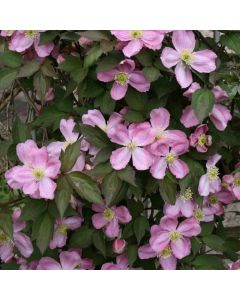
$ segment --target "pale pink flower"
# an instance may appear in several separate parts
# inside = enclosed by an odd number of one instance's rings
[[[117,237],[119,235],[120,227],[119,229],[119,224],[125,224],[129,223],[132,219],[132,217],[129,212],[129,211],[125,206],[121,206],[117,207],[116,206],[108,207],[103,205],[93,204],[92,206],[92,210],[97,213],[92,216],[92,222],[93,226],[97,229],[105,228],[105,233],[108,237],[113,238]]]
[[[158,30],[112,30],[111,33],[119,40],[126,43],[123,48],[123,52],[126,57],[130,57],[139,53],[142,48],[145,47],[150,49],[157,50],[161,48],[162,42],[164,38],[164,31]]]
[[[238,200],[240,200],[240,172],[236,172],[238,173],[228,175],[224,175],[223,178],[223,183],[227,188],[234,196]]]
[[[202,175],[199,182],[198,191],[201,196],[207,196],[211,193],[215,193],[220,191],[221,189],[221,180],[219,177],[219,168],[216,166],[217,162],[221,159],[221,155],[217,154],[216,154],[210,157],[209,157],[209,158],[206,164],[207,172],[206,174]]]
[[[171,218],[166,216],[161,219],[160,225],[153,225],[151,228],[151,237],[149,242],[152,249],[157,253],[159,253],[169,246],[171,248],[172,252],[176,258],[181,259],[184,257],[189,255],[191,251],[191,246],[190,237],[199,235],[201,231],[201,228],[197,221],[193,218],[187,219],[178,224],[178,220],[175,218]]]
[[[5,172],[5,177],[9,186],[14,189],[22,189],[24,194],[29,195],[33,198],[38,198],[53,199],[56,187],[56,183],[54,181],[57,177],[60,171],[61,164],[58,158],[49,156],[48,152],[46,147],[38,148],[35,142],[31,140],[27,140],[26,142],[18,144],[16,149],[18,158],[24,165],[14,167],[9,170]]]
[[[113,151],[110,160],[111,164],[114,169],[119,170],[125,168],[129,162],[132,157],[133,165],[137,170],[147,170],[151,166],[152,162],[152,156],[146,149],[142,148],[152,143],[154,139],[150,124],[147,122],[143,122],[145,123],[131,124],[128,128],[121,124],[111,129],[108,134],[112,142],[124,146]]]
[[[194,133],[191,134],[189,138],[190,142],[190,145],[195,148],[198,152],[202,152],[203,153],[208,151],[208,147],[212,145],[212,137],[213,136],[205,134],[208,132],[208,127],[206,124],[202,124],[195,129]]]
[[[129,59],[125,59],[116,67],[108,71],[98,72],[97,75],[98,80],[105,82],[109,82],[114,81],[110,94],[111,94],[112,99],[116,100],[120,100],[125,97],[127,90],[129,85],[136,89],[137,91],[142,92],[147,92],[150,88],[150,84],[144,76],[143,71],[135,70],[135,62]]]
[[[101,270],[128,270],[133,269],[129,267],[129,264],[128,259],[126,255],[127,254],[122,254],[116,257],[116,263],[104,263],[101,268]]]
[[[196,41],[193,31],[184,31],[180,30],[178,31],[174,31],[172,37],[172,42],[175,48],[175,49],[168,47],[164,48],[161,55],[161,60],[163,64],[166,68],[170,68],[176,65],[175,70],[176,78],[182,88],[188,87],[193,81],[192,76],[191,69],[193,69],[200,73],[209,73],[215,70],[216,66],[215,61],[217,57],[215,53],[210,50],[206,50],[194,51]]]

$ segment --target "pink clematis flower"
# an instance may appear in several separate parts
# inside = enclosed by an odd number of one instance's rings
[[[165,203],[164,208],[164,214],[170,217],[178,217],[183,216],[187,218],[192,217],[193,215],[194,210],[195,206],[195,203],[193,199],[193,194],[191,190],[191,188],[187,188],[184,192],[177,196],[177,197],[176,201],[174,205],[171,205],[167,203]]]
[[[123,253],[126,247],[127,243],[124,239],[118,238],[116,239],[115,239],[112,245],[112,249],[114,253],[121,254]]]
[[[26,142],[18,144],[16,149],[18,158],[24,164],[21,166],[16,166],[5,172],[5,177],[9,186],[14,189],[22,189],[24,194],[29,195],[34,198],[38,198],[53,199],[56,187],[56,183],[54,181],[57,177],[60,171],[61,164],[58,158],[49,156],[48,152],[46,147],[38,148],[35,142],[31,140],[27,140]]]
[[[122,255],[117,256],[116,261],[116,263],[105,263],[102,265],[101,270],[130,270],[127,256],[124,254],[120,254]]]
[[[180,179],[184,177],[189,173],[189,169],[187,164],[182,160],[177,157],[182,154],[182,149],[174,148],[170,150],[168,145],[164,144],[163,144],[158,147],[156,154],[159,154],[155,158],[152,165],[151,164],[150,172],[154,178],[159,179],[163,179],[165,176],[167,168],[168,169],[169,169],[171,173]]]
[[[92,205],[92,210],[97,213],[92,216],[92,222],[93,226],[97,229],[105,228],[105,233],[108,237],[113,238],[117,237],[119,235],[120,227],[119,229],[119,224],[125,224],[129,223],[132,219],[132,217],[129,212],[127,208],[124,206],[114,207],[116,206],[109,207],[101,205],[95,204]]]
[[[178,220],[175,218],[170,218],[166,216],[161,219],[160,225],[153,225],[151,228],[151,237],[149,242],[151,247],[156,253],[160,253],[162,251],[168,246],[170,247],[173,253],[176,258],[181,259],[184,257],[189,255],[191,251],[191,246],[190,237],[199,235],[201,231],[201,228],[194,218],[187,219],[182,222],[178,225]]]
[[[114,169],[119,170],[125,168],[129,162],[132,157],[134,167],[138,170],[147,170],[151,166],[152,162],[152,156],[147,150],[141,147],[147,146],[152,143],[154,139],[150,124],[147,122],[143,122],[145,123],[131,124],[128,128],[121,124],[111,129],[108,134],[112,142],[124,146],[113,151],[110,160],[111,164]]]
[[[124,45],[123,52],[126,57],[130,57],[139,53],[142,48],[145,47],[150,49],[157,50],[161,48],[162,42],[164,38],[164,31],[156,30],[112,30],[111,33],[119,40],[123,42],[126,42],[126,45]]]
[[[61,248],[66,245],[67,239],[67,234],[68,230],[74,230],[80,227],[83,220],[81,217],[77,216],[72,216],[74,217],[62,218],[64,219],[58,218],[56,220],[55,225],[55,229],[53,237],[49,245],[50,249]]]
[[[231,262],[228,266],[230,271],[231,270],[240,270],[240,259],[236,261],[232,263]]]
[[[176,78],[181,87],[184,88],[188,87],[193,81],[191,71],[193,69],[201,73],[209,73],[215,70],[216,66],[215,61],[217,57],[213,51],[209,50],[203,50],[194,52],[195,44],[196,42],[194,34],[192,31],[174,31],[172,37],[172,41],[175,49],[168,47],[164,48],[161,55],[161,60],[163,64],[166,68],[170,68],[176,65],[175,72]]]
[[[114,81],[113,86],[110,93],[113,100],[120,100],[125,97],[127,90],[129,85],[136,89],[137,91],[142,92],[147,92],[150,88],[150,84],[144,76],[143,72],[135,69],[135,62],[129,59],[125,59],[116,67],[108,71],[98,72],[97,75],[98,80],[105,82],[109,82]]]
[[[233,175],[232,174],[228,175],[224,175],[223,178],[223,183],[227,188],[234,196],[238,200],[240,200],[240,172],[238,172]]]
[[[212,142],[212,136],[206,134],[208,131],[208,127],[206,124],[202,124],[195,129],[194,133],[191,134],[189,140],[190,138],[190,145],[195,148],[199,152],[204,153],[208,151],[208,147],[211,146]]]
[[[21,214],[21,210],[19,209],[15,209],[12,215],[13,225],[13,239],[12,239],[1,230],[0,231],[0,257],[2,261],[7,262],[13,258],[14,254],[14,250],[15,246],[18,249],[22,256],[26,257],[30,257],[33,251],[33,248],[32,243],[29,237],[25,234],[21,232],[26,226],[26,222],[18,220]]]
[[[93,263],[91,259],[89,259],[85,258],[85,259],[81,258],[81,251],[77,250],[69,250],[67,251],[62,251],[59,256],[60,263],[56,261],[56,260],[50,257],[44,257],[40,259],[37,268],[37,270],[75,270],[73,269],[92,270],[93,268]]]
[[[14,32],[14,33],[9,44],[9,49],[13,51],[22,52],[28,49],[33,45],[36,52],[39,57],[44,57],[49,56],[55,45],[51,42],[46,44],[40,45],[40,32],[42,31],[32,30],[18,30]]]
[[[210,157],[209,158],[206,164],[207,172],[206,174],[202,175],[199,182],[198,191],[201,196],[207,196],[211,193],[215,193],[220,191],[221,189],[221,181],[219,177],[219,169],[220,168],[216,167],[216,163],[221,159],[221,155],[217,154],[216,154]]]
[[[171,246],[168,246],[161,251],[159,252],[154,251],[151,247],[150,244],[148,244],[141,246],[138,250],[138,255],[140,259],[148,259],[157,257],[162,268],[162,269],[167,270],[176,270],[177,260],[172,251],[170,247]]]

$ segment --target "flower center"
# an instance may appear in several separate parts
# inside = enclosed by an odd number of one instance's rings
[[[217,203],[218,203],[218,199],[216,195],[211,195],[210,197],[209,195],[208,202],[213,205]]]
[[[143,33],[143,31],[141,30],[133,30],[131,31],[130,32],[130,36],[135,39],[140,39],[142,37]]]
[[[45,175],[45,173],[43,169],[41,168],[36,168],[34,169],[33,169],[32,173],[34,178],[35,178],[36,181],[41,181]]]
[[[61,233],[65,235],[67,235],[68,226],[66,224],[62,224],[57,227],[57,232]]]
[[[180,194],[180,199],[184,201],[187,201],[192,199],[193,195],[191,188],[189,188],[191,187],[187,188],[184,192]]]
[[[115,81],[119,84],[124,86],[125,85],[128,83],[129,76],[128,73],[124,72],[119,72],[119,73],[115,75]]]
[[[198,138],[198,143],[200,146],[204,146],[206,144],[207,140],[207,136],[205,134],[201,134]]]
[[[104,210],[103,214],[104,218],[108,221],[110,221],[114,218],[115,214],[113,210],[109,208],[108,208]]]
[[[234,184],[236,187],[240,187],[240,177],[238,177],[234,179]]]
[[[172,256],[172,251],[170,247],[168,246],[162,250],[159,255],[159,256],[164,258],[168,258]]]
[[[26,30],[25,33],[25,37],[30,38],[28,39],[33,39],[38,35],[38,31],[36,30]]]
[[[158,131],[155,136],[155,139],[158,140],[165,138],[164,137],[164,132],[160,131]]]
[[[199,222],[203,220],[204,216],[204,215],[203,211],[199,208],[197,208],[194,212],[194,216],[197,221]]]
[[[173,164],[173,162],[174,162],[176,158],[175,157],[172,153],[168,153],[165,158],[166,162],[169,164]]]
[[[128,149],[132,151],[137,147],[136,143],[133,141],[131,141],[127,146]]]
[[[207,177],[208,175],[209,180],[213,181],[218,179],[219,178],[218,174],[219,176],[219,169],[215,166],[213,166],[209,168],[207,172]]]
[[[176,231],[172,231],[169,233],[169,237],[172,242],[176,242],[181,239],[181,235],[178,231],[174,230]]]
[[[10,241],[10,239],[1,229],[0,231],[0,246],[5,244]]]
[[[180,55],[181,60],[186,64],[189,65],[193,62],[194,58],[194,54],[187,49],[186,49],[182,50],[182,51]]]

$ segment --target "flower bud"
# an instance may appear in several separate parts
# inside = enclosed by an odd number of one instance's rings
[[[125,249],[126,245],[126,241],[123,239],[116,239],[113,243],[113,252],[119,254],[123,253]]]

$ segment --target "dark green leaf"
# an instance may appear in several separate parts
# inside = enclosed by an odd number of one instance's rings
[[[218,257],[213,255],[202,255],[200,256],[199,256],[191,263],[195,266],[200,267],[207,270],[221,270],[225,269],[221,258]]]
[[[0,52],[0,62],[4,64],[5,66],[13,68],[16,68],[20,66],[22,61],[22,57],[20,53],[9,51],[5,51],[7,52]]]
[[[41,215],[47,208],[47,202],[45,201],[34,199],[26,199],[25,201],[25,205],[22,209],[22,212],[20,218],[21,220],[26,221],[33,220],[33,221]]]
[[[106,176],[105,177],[102,184],[102,191],[104,196],[107,203],[108,204],[112,203],[115,199],[119,193],[122,186],[122,181],[118,176],[116,171],[114,171],[112,172]]]
[[[130,122],[136,123],[141,122],[143,122],[145,119],[145,117],[139,112],[131,110],[130,110],[124,115],[124,119]]]
[[[137,239],[138,243],[139,244],[144,236],[147,229],[148,231],[149,227],[149,223],[147,218],[143,216],[139,216],[134,220],[133,227],[134,233]]]
[[[54,219],[50,217],[50,216],[47,212],[40,216],[40,221],[37,236],[36,243],[38,247],[42,254],[43,254],[48,247],[49,243],[51,240],[53,236],[54,224]]]
[[[221,44],[236,52],[239,56],[240,54],[240,32],[234,32],[233,30],[233,32],[222,35],[220,41]]]
[[[13,126],[12,131],[12,135],[14,143],[18,144],[18,143],[26,141],[30,136],[30,132],[26,124],[23,122],[17,117],[16,116]]]
[[[74,248],[86,248],[90,246],[92,242],[93,229],[87,228],[86,226],[82,226],[82,227],[76,230],[71,236],[69,242],[69,247]]]
[[[17,76],[18,72],[19,71],[15,69],[11,69],[3,68],[0,71],[0,90],[6,89],[6,88],[10,87],[12,83],[13,83]]]
[[[129,264],[131,267],[136,260],[138,256],[138,246],[136,245],[128,245],[127,248],[127,255]]]
[[[176,199],[176,193],[177,187],[176,183],[175,183],[170,179],[166,176],[165,175],[164,179],[159,181],[159,191],[161,196],[164,201],[172,205],[175,203]]]
[[[137,186],[135,180],[135,173],[134,169],[130,166],[128,166],[123,169],[118,171],[117,172],[118,177],[123,181],[124,181],[136,187]]]
[[[217,251],[219,252],[220,250],[222,253],[225,249],[224,244],[224,240],[220,237],[216,235],[213,234],[208,236],[203,237],[203,241],[207,246],[213,250]]]
[[[60,216],[63,217],[66,210],[68,206],[70,201],[71,195],[72,190],[67,180],[64,176],[60,176],[57,181],[57,188],[55,196],[55,200]]]
[[[39,62],[35,60],[30,60],[32,61],[28,61],[21,67],[17,76],[19,78],[25,77],[29,77],[31,76],[39,70],[40,66],[40,62]]]
[[[40,36],[40,43],[38,44],[43,45],[51,42],[59,35],[59,31],[57,30],[51,30],[43,32],[42,32]]]
[[[145,67],[143,70],[145,78],[147,79],[147,81],[151,82],[155,81],[159,78],[160,74],[159,70],[157,68],[153,67]]]
[[[213,106],[215,102],[214,96],[212,92],[213,91],[211,91],[207,89],[200,89],[195,92],[194,93],[192,97],[192,107],[199,121],[201,122],[212,112]]]
[[[90,126],[91,125],[80,124],[80,129],[83,135],[90,143],[98,148],[102,149],[111,144],[106,134],[100,129],[99,128]]]
[[[84,68],[87,68],[94,64],[97,60],[102,54],[103,53],[102,49],[98,46],[94,46],[94,47],[90,49],[85,57],[84,62]]]
[[[0,229],[3,230],[3,231],[6,235],[12,239],[13,237],[13,225],[12,218],[11,214],[5,213],[0,213]]]
[[[106,243],[104,235],[105,234],[101,231],[94,231],[92,238],[94,246],[99,250],[104,257],[106,256]]]
[[[62,151],[60,156],[61,166],[61,171],[65,173],[71,170],[80,156],[84,154],[80,153],[80,147],[81,141],[79,140],[75,142],[75,143],[68,145],[64,152]]]

